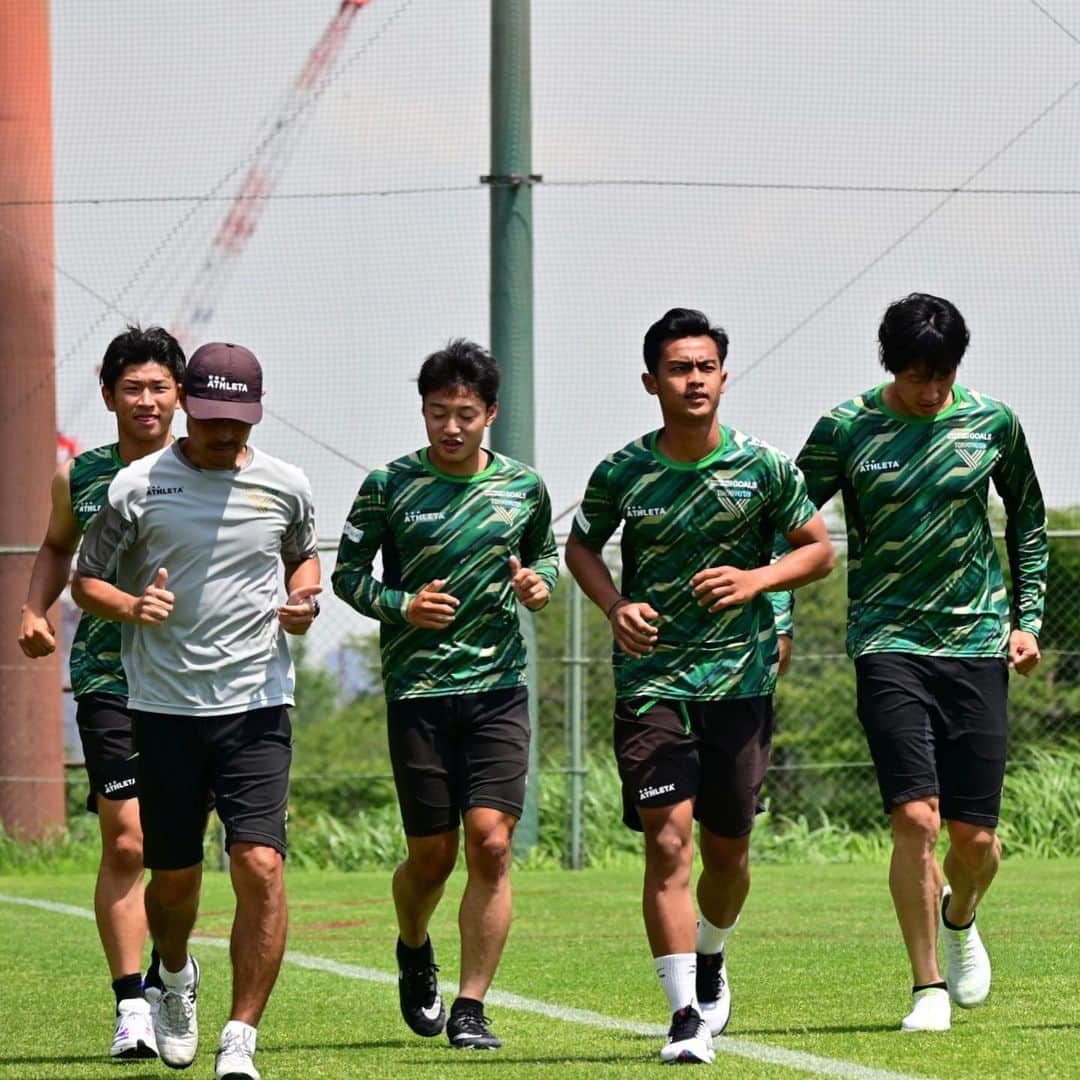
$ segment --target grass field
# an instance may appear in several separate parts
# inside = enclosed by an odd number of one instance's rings
[[[883,1080],[890,1076],[962,1079],[1080,1076],[1080,861],[1007,861],[979,920],[996,968],[990,1002],[976,1011],[955,1010],[951,1033],[906,1035],[895,1030],[908,1001],[907,972],[881,866],[771,866],[758,868],[745,915],[728,954],[735,1013],[714,1065],[727,1079],[827,1075]],[[655,1068],[665,1007],[649,958],[640,921],[638,872],[624,869],[579,872],[529,870],[515,876],[516,919],[496,987],[525,1001],[489,1000],[488,1011],[506,1047],[493,1055],[452,1051],[443,1039],[414,1038],[399,1018],[393,981],[371,981],[392,974],[394,927],[387,874],[292,873],[289,880],[292,908],[289,950],[309,967],[287,961],[261,1029],[258,1063],[265,1080],[335,1077],[448,1077],[633,1076]],[[93,881],[82,874],[19,874],[0,881],[0,1032],[0,1078],[93,1080],[174,1075],[158,1062],[116,1065],[104,1058],[111,1035],[111,1005],[107,977],[93,925],[83,917],[11,903],[21,896],[88,909]],[[200,1002],[202,1045],[189,1077],[212,1077],[214,1049],[228,1003],[227,952],[209,942],[195,949],[205,972]],[[456,875],[432,930],[445,986],[457,975],[455,909],[462,876]],[[227,878],[208,874],[198,933],[212,940],[227,937],[232,905]],[[544,1004],[563,1007],[559,1016],[539,1014]],[[569,1020],[571,1008],[599,1015]]]

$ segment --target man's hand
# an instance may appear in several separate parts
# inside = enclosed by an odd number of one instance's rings
[[[288,634],[303,635],[308,631],[316,615],[316,606],[313,598],[322,592],[322,587],[317,585],[299,587],[289,594],[285,604],[278,607],[277,613],[280,624]]]
[[[760,574],[755,570],[742,570],[729,566],[702,569],[691,578],[691,586],[699,604],[714,613],[724,609],[744,604],[751,600],[762,591]]]
[[[55,651],[56,645],[55,630],[46,615],[36,613],[24,604],[21,610],[21,619],[18,643],[21,650],[28,658],[38,658],[46,656]]]
[[[779,657],[778,676],[784,676],[787,672],[790,665],[792,649],[792,637],[788,634],[779,634],[777,638],[779,653]]]
[[[419,628],[442,629],[449,625],[453,620],[460,601],[455,597],[440,591],[445,584],[445,579],[437,579],[428,583],[416,594],[407,607],[406,616],[409,623]]]
[[[1041,660],[1041,656],[1037,638],[1029,632],[1014,629],[1010,634],[1008,650],[1009,667],[1016,671],[1019,675],[1027,676]]]
[[[625,654],[635,659],[651,653],[658,637],[658,630],[648,621],[659,618],[659,613],[646,602],[633,602],[626,600],[620,600],[613,605],[608,616],[617,644]]]
[[[166,589],[168,574],[166,568],[159,568],[154,581],[135,602],[132,611],[132,620],[144,626],[155,626],[164,623],[172,612],[175,599],[174,594]]]
[[[531,568],[523,566],[518,558],[512,555],[509,558],[509,568],[511,576],[511,584],[517,600],[531,611],[537,611],[545,605],[550,595],[550,590],[543,580]]]

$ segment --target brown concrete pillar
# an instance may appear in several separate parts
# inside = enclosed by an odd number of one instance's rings
[[[25,597],[36,548],[44,535],[48,517],[50,480],[56,466],[53,192],[49,0],[0,1],[0,823],[10,833],[35,837],[64,822],[63,747],[59,656],[31,661],[23,656],[16,643],[20,604]]]

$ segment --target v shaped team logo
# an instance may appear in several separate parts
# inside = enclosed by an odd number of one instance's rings
[[[964,446],[957,443],[953,446],[957,453],[969,468],[975,468],[978,464],[986,452],[986,447],[981,445],[975,446]]]
[[[513,524],[518,507],[515,505],[505,505],[492,500],[492,510],[496,517],[506,525],[509,526]]]

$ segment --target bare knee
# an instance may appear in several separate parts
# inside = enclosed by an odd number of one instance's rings
[[[745,837],[733,838],[717,836],[702,827],[701,836],[701,851],[703,868],[706,873],[717,874],[727,877],[747,874],[749,870],[749,835]]]
[[[688,875],[693,856],[692,834],[679,823],[669,821],[657,830],[646,832],[645,841],[646,865],[649,870],[659,873],[666,878]]]
[[[201,877],[201,865],[181,870],[152,871],[148,896],[155,905],[166,909],[183,907],[197,899]]]
[[[139,877],[143,871],[143,849],[141,832],[122,832],[103,841],[101,862],[104,869],[119,877],[132,878]]]
[[[958,822],[949,822],[950,848],[953,856],[969,867],[976,869],[995,858],[1000,850],[1000,842],[994,829],[987,827]]]
[[[894,808],[890,815],[895,842],[911,847],[917,847],[929,852],[934,851],[940,832],[941,823],[936,800],[914,800]]]
[[[511,856],[511,834],[509,829],[502,825],[497,826],[467,837],[468,868],[471,874],[493,881],[500,879],[509,872]]]
[[[230,849],[230,868],[234,886],[239,891],[243,890],[263,895],[268,895],[280,889],[283,881],[283,857],[277,850],[266,845],[246,843],[234,843]]]
[[[429,889],[440,888],[449,877],[456,863],[458,847],[458,833],[454,832],[430,837],[417,838],[408,837],[408,855],[403,868],[408,877]]]

